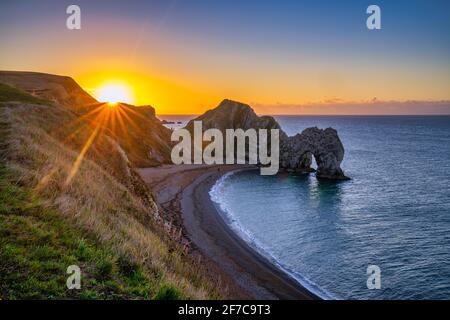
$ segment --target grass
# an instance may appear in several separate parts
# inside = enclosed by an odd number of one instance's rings
[[[1,164],[0,169],[0,295],[1,299],[57,299],[70,298],[93,299],[130,299],[149,298],[160,290],[143,272],[137,264],[124,264],[125,259],[100,245],[93,239],[83,236],[77,227],[66,222],[53,210],[47,208],[25,188],[11,182],[12,173]],[[68,275],[66,271],[69,265],[78,265],[82,271],[82,290],[67,290],[66,282]]]
[[[49,101],[35,97],[22,90],[10,86],[2,83],[0,83],[0,102],[17,101],[38,104],[47,104],[50,102]]]
[[[69,110],[56,105],[36,104],[32,97],[1,86],[0,97],[13,95],[16,102],[21,97],[22,102],[0,103],[0,299],[191,299],[219,298],[219,285],[202,276],[200,267],[181,254],[182,250],[164,231],[158,219],[158,210],[151,192],[133,171],[122,149],[101,130],[77,168],[74,178],[67,184],[67,178],[77,162],[82,147],[94,130],[92,124],[84,122]],[[74,264],[82,269],[82,290],[67,290],[67,267]]]

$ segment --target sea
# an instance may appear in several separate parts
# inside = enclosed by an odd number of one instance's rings
[[[288,136],[293,135],[309,127],[335,128],[346,150],[342,167],[351,180],[338,182],[317,180],[314,174],[279,174],[275,176],[260,176],[259,170],[238,172],[225,175],[211,188],[210,195],[230,228],[253,248],[300,284],[324,299],[450,299],[450,116],[274,116]],[[162,119],[180,121],[179,128],[193,116],[169,116]]]

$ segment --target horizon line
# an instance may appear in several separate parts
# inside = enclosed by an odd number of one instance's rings
[[[450,116],[450,113],[444,114],[258,114],[258,112],[257,115],[278,116],[307,116],[312,117],[316,116],[331,117],[341,116],[346,117],[379,117],[412,116]],[[199,116],[205,114],[203,113],[199,114],[156,114],[157,117],[162,116]]]

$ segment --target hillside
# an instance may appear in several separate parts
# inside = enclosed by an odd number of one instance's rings
[[[0,82],[8,85],[12,87],[19,88],[31,95],[42,99],[51,101],[67,107],[72,107],[90,104],[97,103],[95,99],[83,90],[72,78],[68,77],[42,73],[32,72],[4,71],[0,71]]]
[[[147,167],[154,166],[170,162],[170,154],[171,150],[170,139],[171,131],[163,125],[161,121],[156,118],[154,108],[150,106],[136,106],[120,103],[112,107],[103,103],[97,103],[83,108],[79,108],[76,114],[87,123],[91,123],[100,124],[114,140],[118,142],[121,147],[126,153],[129,160],[134,167]]]
[[[73,132],[77,126],[95,122],[100,125],[103,129],[108,131],[108,135],[114,138],[126,152],[129,160],[135,167],[145,167],[158,165],[170,161],[170,131],[156,118],[154,108],[150,106],[134,106],[123,103],[108,109],[106,104],[98,102],[81,88],[74,80],[69,77],[32,72],[0,71],[0,82],[19,90],[36,101],[46,101],[50,104],[57,105],[73,112],[76,116],[76,122],[71,123]],[[5,95],[8,90],[3,90]]]
[[[173,298],[210,298],[218,296],[212,284],[201,276],[201,268],[182,253],[182,249],[174,237],[165,231],[166,221],[160,215],[152,193],[134,170],[136,164],[160,163],[165,143],[161,137],[168,131],[161,131],[152,109],[122,105],[117,109],[111,109],[106,105],[99,104],[76,87],[70,78],[35,74],[31,76],[22,73],[0,72],[0,81],[9,83],[0,85],[0,299],[31,298],[144,298],[168,299]],[[81,290],[67,290],[65,284],[67,278],[66,269],[71,264],[79,265],[83,273]],[[162,147],[149,155],[142,144]],[[162,141],[146,141],[141,134],[154,130],[149,140],[158,138]],[[30,95],[33,86],[44,91],[34,96]],[[117,125],[120,120],[127,124],[123,127]],[[91,106],[78,104],[88,102]]]

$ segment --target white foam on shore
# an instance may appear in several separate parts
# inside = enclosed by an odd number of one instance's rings
[[[219,213],[230,228],[234,232],[253,249],[262,256],[267,259],[280,270],[296,281],[302,286],[322,299],[327,300],[333,300],[338,299],[331,294],[323,290],[310,280],[280,263],[273,254],[270,253],[258,240],[255,236],[244,227],[242,225],[230,209],[226,199],[222,196],[226,188],[229,184],[229,177],[241,171],[232,171],[227,173],[218,179],[209,192],[210,198],[218,207]]]

